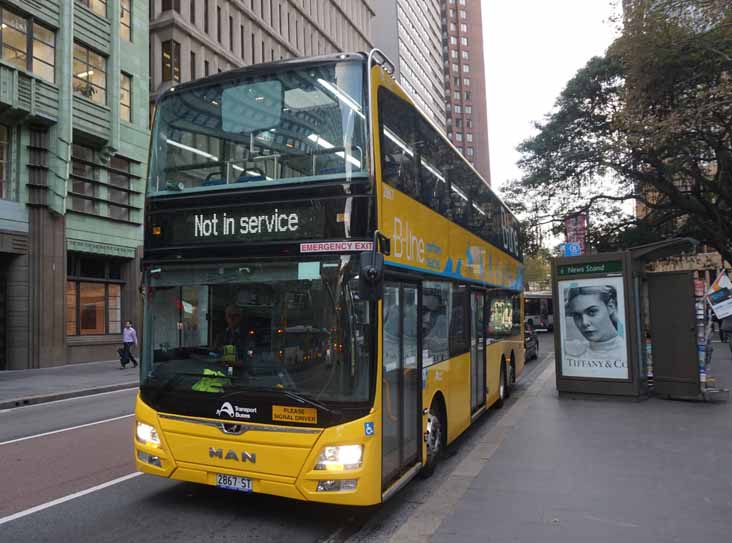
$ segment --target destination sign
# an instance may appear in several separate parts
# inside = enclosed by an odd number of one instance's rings
[[[165,246],[223,244],[238,242],[284,241],[345,237],[345,229],[343,224],[336,224],[334,211],[326,209],[331,206],[314,206],[310,203],[300,206],[284,205],[221,207],[210,209],[186,210],[153,214],[149,219],[148,238],[151,246]],[[332,220],[327,219],[333,214]]]

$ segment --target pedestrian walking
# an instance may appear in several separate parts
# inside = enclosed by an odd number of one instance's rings
[[[123,352],[120,357],[121,369],[125,368],[127,363],[131,361],[133,363],[133,367],[137,367],[138,363],[132,352],[132,345],[137,346],[138,342],[137,335],[131,321],[127,320],[123,331]]]
[[[727,339],[732,333],[732,316],[729,316],[721,320],[720,325],[720,333],[724,332]],[[732,340],[729,340],[728,343],[730,350],[732,356]]]

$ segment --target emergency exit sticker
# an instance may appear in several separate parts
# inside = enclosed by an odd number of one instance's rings
[[[286,406],[282,406],[272,405],[272,420],[275,421],[295,423],[317,424],[317,409],[313,408]]]

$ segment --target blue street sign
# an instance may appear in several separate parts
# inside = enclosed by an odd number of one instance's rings
[[[563,252],[564,256],[570,257],[575,256],[581,256],[582,252],[581,248],[581,244],[578,242],[569,242],[563,244]]]

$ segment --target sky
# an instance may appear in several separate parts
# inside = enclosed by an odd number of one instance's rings
[[[506,181],[520,177],[521,172],[516,163],[519,157],[516,147],[524,140],[536,133],[532,126],[533,121],[540,121],[551,111],[556,99],[568,81],[591,57],[603,54],[615,36],[615,29],[609,19],[615,11],[613,0],[480,0],[482,4],[484,48],[486,67],[486,85],[492,185],[499,190]]]

